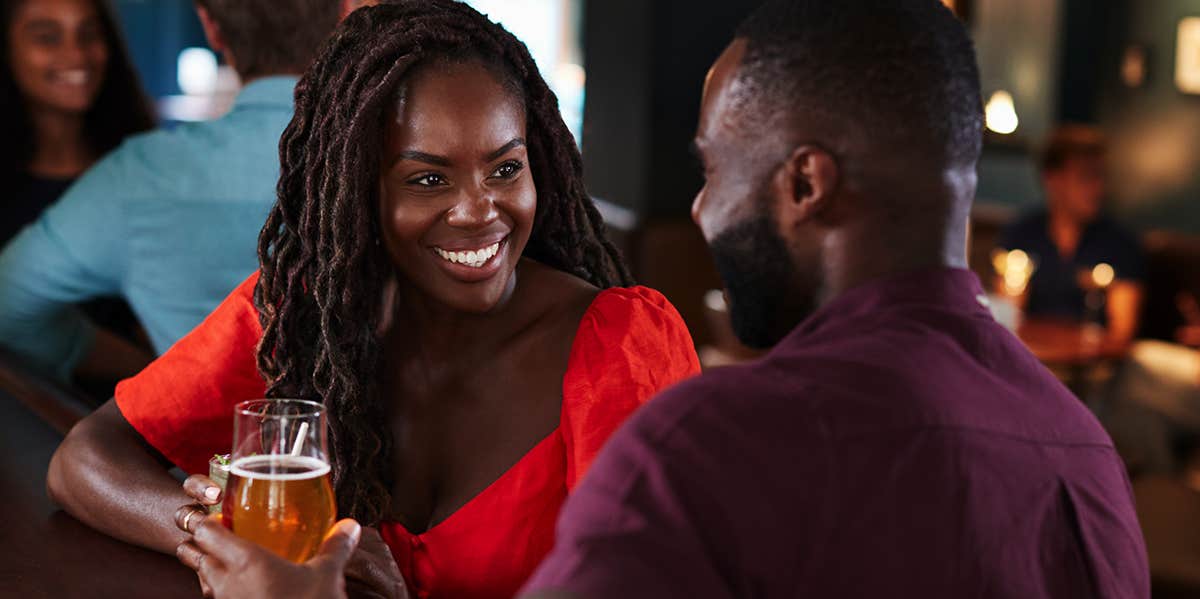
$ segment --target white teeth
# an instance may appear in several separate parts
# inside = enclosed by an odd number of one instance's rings
[[[76,85],[82,85],[87,83],[90,78],[88,71],[84,70],[72,70],[70,71],[63,71],[56,74],[56,78],[67,84]]]
[[[483,266],[492,258],[497,255],[500,247],[500,243],[496,243],[488,247],[479,250],[450,252],[439,248],[434,248],[436,253],[444,259],[453,263],[466,265],[475,268],[479,268]]]

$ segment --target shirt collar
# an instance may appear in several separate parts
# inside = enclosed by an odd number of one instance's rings
[[[798,326],[788,337],[794,339],[815,333],[837,324],[847,322],[878,312],[904,306],[917,306],[938,308],[992,318],[987,297],[976,275],[967,269],[945,267],[923,270],[891,276],[868,282],[844,292],[825,305]]]
[[[252,106],[287,109],[291,110],[293,103],[294,91],[298,78],[293,76],[270,76],[256,79],[245,85],[238,94],[234,103],[234,110]]]

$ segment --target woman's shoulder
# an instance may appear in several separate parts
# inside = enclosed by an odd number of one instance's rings
[[[641,286],[607,288],[597,293],[586,311],[580,331],[615,340],[630,337],[643,342],[651,338],[671,337],[676,338],[686,337],[687,344],[691,343],[690,334],[680,314],[665,296],[652,288]]]

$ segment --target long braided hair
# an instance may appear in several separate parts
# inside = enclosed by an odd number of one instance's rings
[[[262,272],[254,296],[264,333],[257,352],[258,367],[268,385],[267,397],[293,397],[319,400],[327,407],[335,491],[340,513],[374,524],[386,516],[390,505],[393,442],[377,383],[381,349],[378,330],[385,309],[382,299],[386,278],[394,276],[390,260],[379,242],[378,202],[383,119],[403,80],[423,64],[448,57],[477,56],[487,65],[500,65],[520,85],[527,113],[527,148],[538,201],[533,230],[525,255],[603,288],[633,284],[616,248],[605,238],[603,221],[584,189],[581,156],[558,111],[556,98],[541,77],[526,47],[508,32],[465,4],[451,0],[397,0],[355,11],[341,25],[297,85],[295,113],[280,142],[281,170],[276,203],[262,231],[258,250]]]

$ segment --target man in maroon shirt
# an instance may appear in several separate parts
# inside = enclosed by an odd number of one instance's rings
[[[1108,437],[1087,410],[990,316],[980,283],[964,268],[967,222],[981,142],[981,98],[973,48],[961,24],[936,0],[768,0],[743,27],[709,74],[696,141],[708,179],[693,208],[727,286],[736,330],[745,343],[774,349],[760,362],[710,372],[654,399],[614,436],[563,510],[555,549],[528,586],[529,596],[607,598],[863,597],[980,598],[1138,598],[1150,596],[1147,560],[1125,473]],[[243,593],[288,581],[337,582],[336,551],[300,567],[286,564],[206,521],[196,537],[200,546],[238,568],[211,572],[210,580]]]
[[[735,329],[745,343],[775,348],[760,362],[710,372],[654,399],[615,435],[564,508],[555,549],[526,588],[533,596],[594,598],[983,597],[1010,598],[1149,597],[1148,566],[1128,481],[1111,441],[1089,412],[1013,337],[992,319],[979,281],[965,267],[966,230],[981,142],[981,98],[974,52],[964,28],[938,0],[770,0],[749,19],[709,73],[696,142],[708,178],[692,209],[726,282]]]

